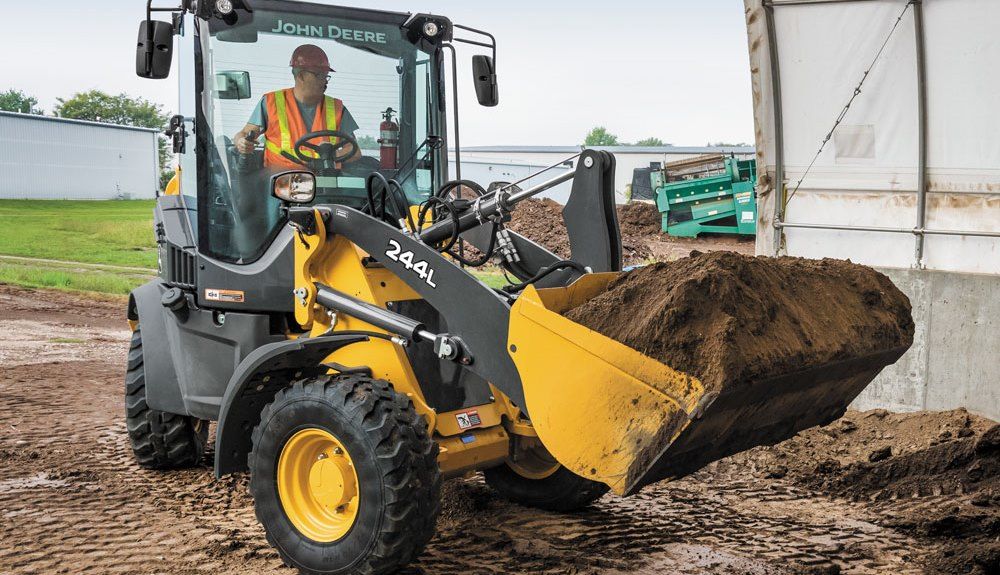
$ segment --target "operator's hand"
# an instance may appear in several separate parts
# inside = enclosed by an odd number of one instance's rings
[[[250,129],[252,130],[243,130],[235,139],[234,145],[239,153],[245,155],[253,153],[256,143],[256,141],[259,136],[259,131]]]

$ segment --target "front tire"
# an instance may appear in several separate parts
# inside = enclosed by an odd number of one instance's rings
[[[208,423],[197,418],[151,409],[147,405],[141,333],[138,328],[132,333],[125,380],[126,425],[133,453],[141,466],[154,469],[172,469],[189,467],[199,464],[204,453],[208,434]]]
[[[256,515],[285,563],[307,574],[388,574],[415,559],[433,535],[440,506],[440,473],[437,462],[438,447],[430,438],[427,425],[408,398],[395,392],[387,382],[356,374],[337,376],[323,376],[299,381],[279,392],[264,410],[252,436],[253,448],[248,458]]]

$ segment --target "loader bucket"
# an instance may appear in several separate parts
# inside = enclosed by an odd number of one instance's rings
[[[508,341],[511,356],[521,376],[528,415],[543,444],[560,463],[578,475],[606,484],[619,495],[628,495],[657,480],[686,476],[711,462],[755,446],[773,444],[792,437],[798,431],[835,420],[883,368],[897,361],[906,348],[887,349],[864,357],[856,357],[766,379],[725,386],[717,393],[707,393],[699,380],[564,317],[560,313],[601,293],[617,273],[587,274],[568,287],[539,289],[529,286],[512,307]]]

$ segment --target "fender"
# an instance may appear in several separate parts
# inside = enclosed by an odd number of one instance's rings
[[[168,287],[162,279],[157,278],[133,290],[130,295],[128,319],[136,322],[142,332],[143,348],[143,362],[146,385],[147,403],[151,408],[171,413],[188,414],[181,389],[181,384],[172,358],[170,343],[168,337],[164,308],[160,301],[163,293]]]
[[[295,379],[317,376],[328,373],[331,367],[322,363],[325,358],[338,349],[351,344],[370,340],[367,336],[354,333],[334,334],[327,336],[291,340],[267,344],[250,353],[237,367],[227,387],[222,400],[216,435],[215,464],[215,474],[217,478],[225,474],[247,470],[247,456],[251,449],[251,432],[259,422],[260,414],[265,405],[271,402],[275,394]]]

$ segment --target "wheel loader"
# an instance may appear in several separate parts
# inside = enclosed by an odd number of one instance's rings
[[[150,0],[139,33],[135,65],[140,77],[164,79],[176,58],[181,107],[167,130],[180,163],[178,173],[155,205],[154,228],[159,254],[159,277],[131,292],[126,315],[133,332],[126,376],[126,423],[135,458],[144,467],[164,469],[196,465],[211,453],[216,476],[248,471],[257,517],[283,561],[305,573],[390,573],[416,558],[434,534],[442,480],[481,472],[488,486],[516,503],[565,512],[590,505],[608,491],[627,496],[652,482],[681,476],[737,451],[786,439],[799,430],[835,419],[875,375],[903,352],[895,350],[710,393],[693,377],[566,319],[561,312],[594,296],[622,271],[622,245],[615,211],[613,155],[587,149],[574,158],[575,169],[526,189],[503,183],[488,187],[460,178],[457,43],[483,53],[472,56],[473,82],[480,105],[497,105],[496,44],[491,35],[437,15],[400,13],[277,0],[185,0],[179,7],[153,7]],[[260,136],[241,147],[237,137],[264,97],[289,87],[288,55],[305,43],[323,48],[335,70],[328,90],[355,120],[306,132],[277,151],[295,167],[266,161],[270,141]],[[573,255],[565,260],[504,226],[521,202],[571,180],[571,194],[563,213]],[[448,157],[448,90],[453,103],[454,161]],[[500,286],[475,268],[489,263],[502,271]],[[215,421],[214,451],[207,449],[210,422]],[[170,22],[151,19],[154,12],[168,12]]]

